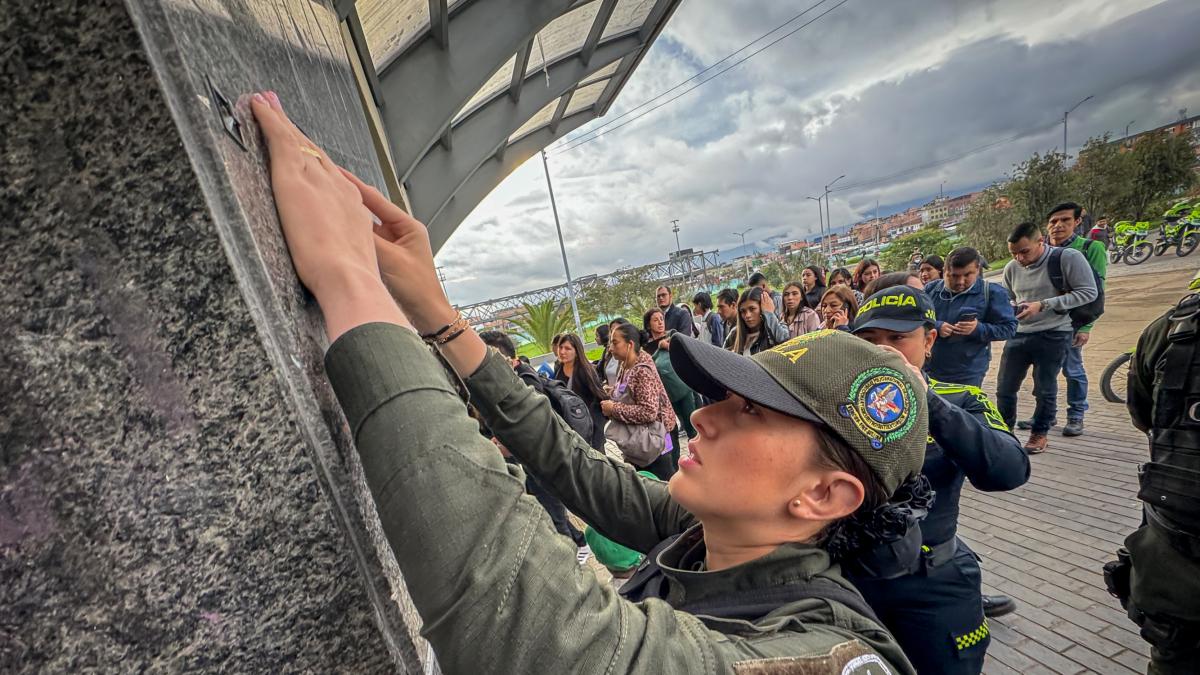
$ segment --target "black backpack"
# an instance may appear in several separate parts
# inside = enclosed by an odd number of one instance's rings
[[[1103,280],[1089,263],[1089,268],[1092,272],[1098,292],[1097,297],[1090,302],[1078,307],[1069,310],[1073,331],[1096,321],[1104,312],[1105,297],[1103,284]],[[1064,249],[1060,247],[1052,247],[1047,264],[1047,269],[1052,285],[1061,293],[1066,293],[1072,290],[1066,282],[1062,271],[1061,256]],[[1092,240],[1087,240],[1081,253],[1085,256],[1089,246],[1102,245]]]
[[[549,399],[552,408],[568,425],[586,441],[590,444],[594,430],[593,420],[588,407],[581,397],[560,380],[549,378],[528,368],[517,372],[524,382]]]

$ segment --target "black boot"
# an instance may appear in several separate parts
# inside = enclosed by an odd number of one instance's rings
[[[1013,612],[1016,608],[1016,604],[1014,600],[1004,595],[983,595],[982,598],[984,615],[989,618],[1002,616]]]

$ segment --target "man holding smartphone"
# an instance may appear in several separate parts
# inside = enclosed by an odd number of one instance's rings
[[[944,278],[927,283],[925,291],[933,303],[937,317],[938,338],[935,342],[926,369],[934,379],[979,387],[990,364],[992,342],[1008,340],[1016,333],[1017,324],[1006,288],[982,279],[980,254],[972,247],[961,247],[951,252],[945,259]]]

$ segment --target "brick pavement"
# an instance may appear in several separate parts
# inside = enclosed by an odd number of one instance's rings
[[[984,673],[1111,673],[1128,674],[1145,672],[1148,649],[1116,600],[1104,590],[1101,567],[1140,522],[1136,468],[1147,456],[1146,437],[1131,426],[1125,407],[1104,401],[1098,394],[1099,374],[1112,357],[1134,344],[1141,329],[1177,299],[1200,260],[1169,258],[1154,259],[1137,267],[1118,265],[1110,276],[1106,314],[1097,325],[1084,361],[1092,381],[1085,436],[1073,439],[1060,436],[1058,427],[1051,432],[1049,451],[1031,458],[1034,468],[1028,485],[1006,493],[983,493],[967,487],[963,493],[959,533],[984,560],[984,593],[1004,593],[1019,601],[1016,613],[990,621],[992,640]],[[1027,417],[1032,411],[1032,394],[1027,381],[1018,416]],[[1000,351],[995,347],[992,373],[983,387],[991,394],[995,392],[994,377]],[[1060,379],[1060,407],[1065,404],[1065,385]]]

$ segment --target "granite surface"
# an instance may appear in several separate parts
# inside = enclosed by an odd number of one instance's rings
[[[418,623],[377,522],[340,414],[321,372],[322,334],[315,309],[297,284],[281,240],[256,133],[243,96],[256,87],[278,90],[303,128],[338,160],[376,183],[379,177],[329,5],[308,0],[155,2],[0,0],[0,355],[0,672],[158,671],[311,672],[388,672],[420,669]],[[240,144],[223,129],[210,82],[229,99],[242,130]]]

